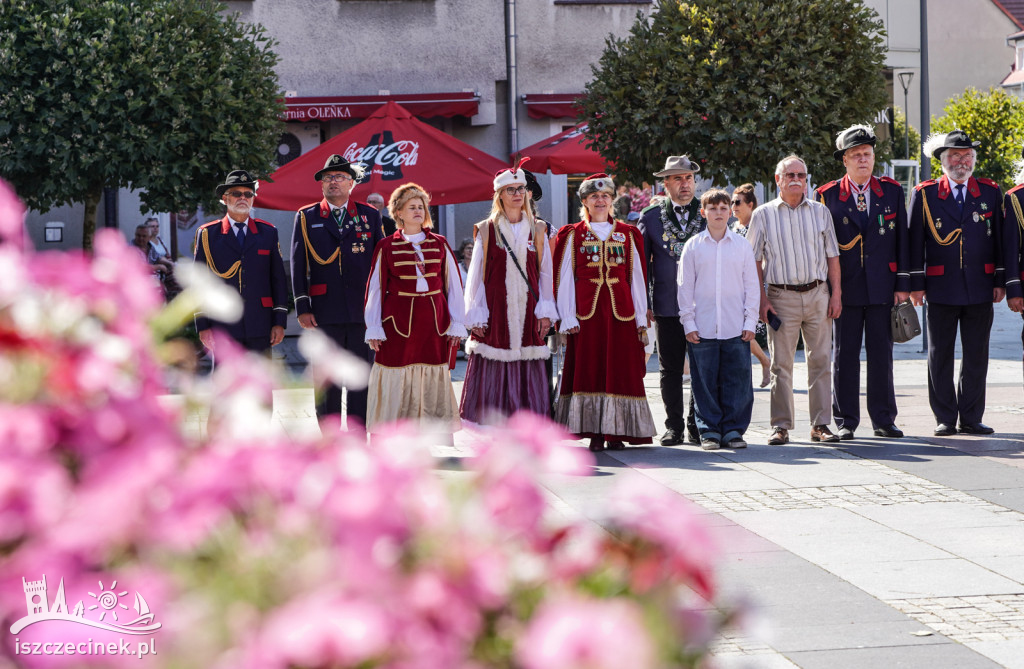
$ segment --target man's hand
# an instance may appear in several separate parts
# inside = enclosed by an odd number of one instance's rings
[[[1005,295],[1005,288],[1001,287],[995,287],[993,291],[993,303],[998,303],[1002,301]]]
[[[744,342],[749,342],[754,339],[755,335],[754,331],[744,330],[741,335],[741,340]]]
[[[271,336],[270,338],[271,346],[276,346],[283,341],[285,332],[284,327],[280,326],[273,326],[271,330]]]
[[[371,339],[367,341],[368,346],[375,352],[379,351],[382,340],[376,339]]]
[[[828,318],[833,319],[837,319],[841,314],[842,310],[841,295],[834,294],[829,297],[828,312]]]
[[[898,291],[894,293],[894,304],[899,304],[908,300],[911,294],[908,292],[902,292]]]
[[[922,290],[923,291],[912,291],[910,294],[911,301],[914,306],[923,306],[926,295],[926,292]]]
[[[303,329],[311,329],[316,328],[318,324],[313,313],[309,312],[298,316],[298,321],[300,325]]]
[[[775,311],[770,301],[767,297],[762,297],[759,313],[760,321],[767,323],[768,321],[768,317],[767,315],[769,311]]]
[[[1020,297],[1016,297],[1014,298],[1009,298],[1007,301],[1007,305],[1013,312],[1020,313],[1024,310],[1024,298]]]
[[[542,339],[547,333],[550,329],[551,325],[551,322],[549,318],[542,318],[537,320],[537,333]]]
[[[696,344],[700,343],[700,339],[697,331],[693,331],[685,335],[686,341],[692,344]]]
[[[212,330],[208,329],[200,330],[198,334],[201,342],[207,350],[213,352],[215,347],[214,344],[214,338]]]
[[[652,309],[648,309],[647,312],[647,327],[651,327],[651,324],[655,321],[655,317],[654,313]]]

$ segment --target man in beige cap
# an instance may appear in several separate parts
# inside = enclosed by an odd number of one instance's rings
[[[688,413],[684,422],[683,380],[686,351],[685,332],[681,323],[677,298],[677,281],[678,265],[684,244],[693,236],[705,229],[706,223],[700,212],[700,202],[694,198],[696,187],[695,177],[701,167],[686,156],[668,156],[664,169],[653,174],[662,180],[667,197],[661,202],[643,210],[638,226],[642,232],[650,285],[648,311],[648,319],[656,321],[661,393],[667,415],[665,432],[660,443],[667,446],[683,444],[684,426],[689,443],[700,443],[694,416],[693,399],[691,395]]]

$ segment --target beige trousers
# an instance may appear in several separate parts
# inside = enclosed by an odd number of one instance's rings
[[[828,318],[829,291],[826,282],[811,290],[803,293],[768,286],[766,294],[782,324],[778,331],[768,327],[768,339],[771,358],[771,426],[792,430],[795,412],[793,388],[793,367],[795,354],[801,332],[803,336],[808,378],[808,400],[811,426],[831,424],[831,369],[832,320]]]

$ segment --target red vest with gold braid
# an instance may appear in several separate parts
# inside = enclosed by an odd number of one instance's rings
[[[412,244],[404,239],[399,232],[381,242],[379,248],[381,268],[382,323],[387,327],[389,321],[399,336],[409,338],[412,333],[414,310],[428,309],[433,312],[433,319],[438,337],[444,335],[450,324],[450,317],[447,307],[447,264],[445,254],[445,241],[427,230],[426,237],[420,246],[423,257],[422,274],[427,283],[427,292],[416,292],[417,277],[416,266],[419,261]],[[434,333],[416,332],[417,336],[427,336]]]
[[[602,291],[607,290],[611,298],[612,311],[616,320],[629,321],[636,317],[630,286],[632,271],[633,247],[639,243],[639,229],[617,221],[606,241],[602,241],[585,222],[574,223],[573,260],[576,298],[577,318],[581,321],[590,319],[595,313]]]

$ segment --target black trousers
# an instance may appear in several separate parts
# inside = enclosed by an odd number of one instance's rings
[[[335,344],[371,364],[374,359],[374,352],[364,341],[366,329],[364,323],[318,325],[323,333],[329,336]],[[352,424],[352,419],[358,419],[360,430],[365,423],[367,410],[368,389],[356,390],[348,389],[346,407],[346,423],[349,429],[354,429],[358,426]],[[341,413],[342,388],[329,383],[317,401],[316,412],[318,419],[328,415]]]
[[[685,426],[686,433],[698,439],[698,432],[695,420],[693,395],[691,391],[688,410],[684,422],[683,382],[684,366],[686,358],[686,346],[685,331],[678,317],[670,317],[656,316],[657,328],[657,344],[660,373],[660,388],[667,415],[665,423],[667,429],[682,432]]]
[[[868,413],[873,429],[894,424],[897,412],[894,390],[891,325],[891,305],[874,305],[860,306],[843,304],[841,316],[833,323],[833,414],[838,427],[856,430],[860,422],[860,353],[863,342],[866,354],[867,374],[866,396]]]
[[[929,400],[936,422],[955,426],[958,416],[960,423],[978,423],[982,421],[985,407],[986,383],[989,355],[990,333],[993,320],[993,306],[991,302],[969,305],[948,305],[929,302],[926,325],[929,337],[928,360],[928,382]],[[956,333],[959,325],[962,354],[960,373],[954,389],[953,377]]]

